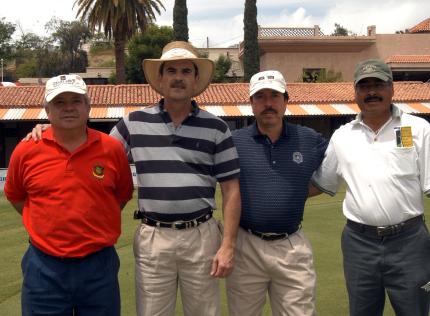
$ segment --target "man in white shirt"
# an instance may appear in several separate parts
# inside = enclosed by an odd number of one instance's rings
[[[314,175],[312,182],[318,189],[331,195],[335,195],[343,178],[346,183],[346,193],[342,211],[348,220],[342,235],[342,245],[345,278],[349,296],[350,315],[383,315],[386,292],[397,315],[428,316],[430,297],[430,237],[423,216],[422,194],[430,195],[430,124],[424,119],[406,114],[391,103],[394,92],[391,69],[381,60],[370,59],[357,64],[354,77],[355,99],[361,111],[355,120],[339,128],[332,136],[322,165]]]

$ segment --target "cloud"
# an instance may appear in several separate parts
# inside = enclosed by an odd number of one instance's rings
[[[324,34],[332,34],[335,22],[360,35],[365,35],[368,25],[376,25],[377,33],[393,33],[397,30],[403,30],[411,27],[430,16],[430,1],[414,0],[406,0],[402,1],[394,0],[379,1],[375,0],[282,0],[258,0],[257,4],[258,12],[258,23],[263,26],[310,27],[319,24]],[[197,46],[206,46],[206,38],[209,37],[209,45],[218,47],[238,43],[243,37],[243,20],[244,0],[221,0],[215,1],[187,0],[190,40]],[[3,7],[0,16],[13,23],[20,22],[24,30],[34,32],[40,35],[45,35],[44,25],[54,16],[64,20],[74,20],[76,15],[76,9],[72,10],[75,0],[45,0],[41,1],[27,0],[9,0],[8,5]],[[174,0],[161,0],[166,9],[156,19],[156,23],[160,25],[172,25]]]
[[[335,22],[339,24],[359,35],[365,35],[367,32],[367,26],[376,25],[376,29],[377,33],[395,33],[395,31],[411,27],[428,17],[428,12],[430,12],[430,2],[416,1],[381,1],[361,0],[360,2],[352,1],[346,1],[335,4],[327,12],[321,22],[320,26],[325,34],[329,34],[333,31]]]

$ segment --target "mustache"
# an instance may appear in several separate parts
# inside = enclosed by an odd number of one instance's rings
[[[272,113],[276,114],[278,113],[275,109],[271,108],[268,108],[261,112],[261,114],[265,114]]]
[[[182,82],[184,81],[176,80],[172,82],[170,86],[172,88],[178,88],[185,89],[185,84]]]
[[[379,96],[369,96],[365,98],[364,101],[364,102],[368,103],[367,102],[377,101],[381,101],[379,102],[383,101],[383,98]]]

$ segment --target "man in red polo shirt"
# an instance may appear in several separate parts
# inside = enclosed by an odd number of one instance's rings
[[[52,127],[43,134],[42,142],[31,141],[18,144],[11,157],[5,187],[6,197],[22,216],[24,225],[30,237],[30,245],[22,260],[23,281],[22,296],[22,315],[109,315],[120,316],[120,301],[118,279],[119,259],[113,246],[121,233],[121,209],[132,196],[132,181],[128,160],[121,144],[109,136],[87,127],[90,105],[85,82],[78,75],[62,75],[51,79],[46,83],[45,98],[45,109]]]

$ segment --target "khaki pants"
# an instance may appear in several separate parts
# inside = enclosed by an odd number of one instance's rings
[[[273,316],[300,316],[315,315],[315,288],[316,278],[313,263],[313,257],[310,244],[301,230],[285,239],[272,241],[265,241],[239,228],[237,243],[235,267],[232,273],[227,279],[227,293],[230,316],[256,316],[261,314],[268,292]]]
[[[210,272],[213,258],[219,248],[221,240],[221,232],[217,221],[213,218],[195,228],[180,230],[165,228],[158,228],[141,224],[136,231],[134,241],[135,269],[136,303],[137,316],[170,316],[175,314],[176,299],[178,284],[180,289],[184,312],[185,316],[220,316],[220,294],[218,280],[210,276]]]

